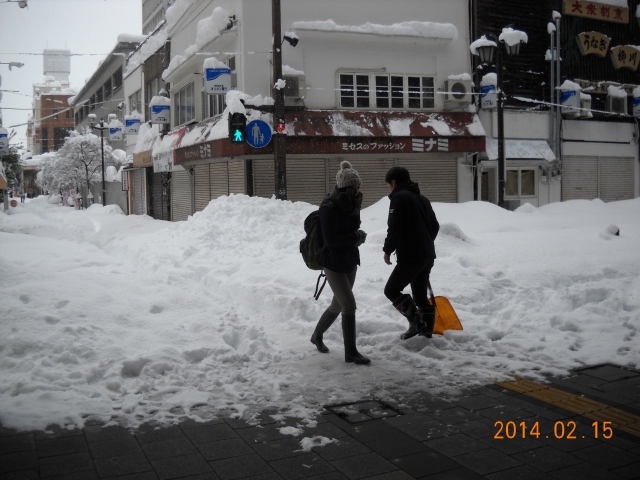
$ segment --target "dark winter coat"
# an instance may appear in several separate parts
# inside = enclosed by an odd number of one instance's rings
[[[397,186],[389,196],[391,201],[389,210],[387,235],[383,248],[384,253],[390,254],[395,251],[398,263],[405,262],[431,260],[436,258],[434,242],[439,230],[439,225],[429,200],[421,195],[417,183],[408,182]]]
[[[319,262],[323,266],[332,271],[340,273],[351,273],[357,265],[360,265],[359,251],[356,245],[359,240],[358,230],[361,224],[360,215],[362,195],[354,197],[344,192],[340,193],[335,188],[332,193],[326,195],[320,207],[320,220],[324,246]]]

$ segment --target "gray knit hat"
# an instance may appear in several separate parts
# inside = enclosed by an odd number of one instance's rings
[[[362,184],[360,177],[358,173],[347,160],[341,162],[340,169],[336,175],[337,188],[343,188],[354,185],[361,186]]]

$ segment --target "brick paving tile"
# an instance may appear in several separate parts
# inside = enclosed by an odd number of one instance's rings
[[[573,452],[573,455],[587,462],[589,462],[606,469],[612,469],[620,467],[640,461],[640,457],[629,452],[607,444],[601,444],[596,446],[583,449]]]
[[[264,460],[268,462],[285,458],[304,455],[309,452],[303,452],[299,438],[292,437],[267,442],[255,443],[251,447],[254,451],[260,455]]]
[[[248,477],[273,472],[272,468],[261,458],[257,454],[247,455],[208,462],[221,480],[229,480]]]
[[[38,459],[35,451],[21,451],[19,452],[15,452],[3,455],[0,455],[0,473],[12,472],[22,470],[34,469],[38,467]]]
[[[98,459],[94,459],[95,468],[101,478],[111,477],[131,474],[153,470],[146,457],[141,453],[123,456]]]
[[[372,452],[369,448],[350,437],[341,437],[334,443],[327,444],[321,447],[314,447],[312,450],[326,460],[330,461],[342,458],[359,455]]]
[[[586,463],[582,463],[551,472],[548,474],[553,478],[560,480],[621,480],[625,478],[611,472]]]
[[[334,438],[339,439],[348,436],[346,432],[327,420],[327,421],[318,424],[314,427],[302,427],[303,432],[300,436],[300,438],[307,437],[321,436],[329,438]]]
[[[540,448],[548,445],[548,441],[543,438],[528,437],[522,438],[515,438],[511,439],[505,438],[499,440],[492,437],[484,438],[478,440],[481,442],[487,447],[493,448],[502,452],[510,455],[531,450]]]
[[[421,453],[396,458],[392,460],[394,464],[414,477],[419,478],[434,474],[456,469],[461,467],[460,464],[440,453],[433,450],[428,450]]]
[[[129,435],[129,436],[118,439],[116,439],[89,443],[89,449],[93,458],[98,459],[112,457],[117,457],[127,455],[141,454],[142,450],[136,439],[133,435]]]
[[[95,469],[91,458],[88,452],[84,452],[82,453],[77,453],[44,458],[40,459],[39,464],[40,473],[41,477],[49,477],[59,475],[81,472]]]
[[[414,480],[414,477],[405,472],[401,470],[397,470],[397,471],[385,473],[381,475],[371,476],[373,477],[367,477],[362,480]],[[339,478],[346,479],[348,477],[343,476]]]
[[[284,480],[291,479],[306,478],[332,472],[335,468],[316,454],[312,453],[301,456],[287,458],[269,462],[269,464]]]
[[[461,407],[458,406],[444,410],[441,410],[424,414],[427,416],[446,425],[454,425],[481,419],[479,412],[473,412]]]
[[[141,445],[143,444],[163,441],[186,437],[183,430],[177,424],[169,427],[164,427],[158,428],[153,425],[143,425],[136,431],[135,435]]]
[[[494,435],[496,430],[493,421],[483,418],[482,419],[470,421],[462,424],[456,425],[455,430],[477,440],[483,438]]]
[[[474,452],[454,457],[453,460],[482,475],[486,475],[510,468],[522,465],[522,462],[491,448]]]
[[[628,479],[636,479],[640,478],[640,461],[635,463],[631,464],[612,470],[613,473]]]
[[[547,473],[556,470],[575,465],[583,461],[572,454],[561,451],[549,446],[539,448],[535,449],[513,455],[513,457],[537,469]]]
[[[243,480],[283,480],[283,477],[282,477],[278,474],[274,472],[269,472],[271,473],[267,473],[253,476],[247,477]]]
[[[467,453],[478,450],[486,449],[487,445],[464,434],[460,433],[447,437],[443,437],[431,440],[425,441],[424,444],[429,447],[441,453],[450,457]]]
[[[69,437],[62,437],[45,440],[39,440],[37,443],[37,451],[40,458],[44,457],[76,453],[88,451],[88,446],[86,440],[83,436],[71,436]]]
[[[131,432],[122,427],[114,426],[105,427],[101,425],[92,425],[84,428],[84,435],[89,443],[101,441],[126,439],[132,436]]]
[[[421,477],[423,478],[419,480],[481,480],[485,478],[473,471],[464,467],[460,467],[453,470],[449,470],[434,475],[430,475],[426,477]]]
[[[510,405],[502,405],[498,406],[479,410],[475,413],[479,416],[495,421],[499,420],[504,422],[513,421],[522,421],[533,416],[533,413],[522,408],[520,408]]]
[[[37,469],[35,470],[24,470],[8,473],[3,473],[5,474],[0,473],[0,480],[39,480],[40,478],[39,474]]]
[[[398,429],[406,434],[419,441],[426,441],[432,439],[453,435],[459,433],[456,427],[446,425],[433,419],[429,419],[425,417],[424,421],[419,423],[412,423],[405,425],[399,426]]]
[[[35,450],[36,448],[35,436],[31,433],[14,435],[3,437],[0,436],[0,451],[3,455],[16,452]]]
[[[477,394],[459,399],[456,403],[460,406],[467,409],[467,410],[474,411],[497,406],[501,404],[502,398],[496,398],[481,394]]]
[[[360,479],[398,470],[400,468],[376,453],[371,453],[335,460],[331,462],[332,465],[352,480]]]
[[[372,421],[354,426],[344,425],[343,429],[359,442],[386,458],[395,458],[421,452],[428,450],[426,446],[419,441],[404,433],[384,422],[378,421]]]
[[[263,426],[259,426],[238,430],[237,433],[249,444],[271,441],[285,438],[287,436],[279,432],[282,427],[284,426],[275,424],[270,424]]]
[[[256,452],[240,438],[234,438],[232,439],[222,440],[215,442],[202,443],[197,445],[197,448],[201,455],[208,461],[218,460],[240,456],[253,454]]]
[[[192,454],[178,457],[165,458],[157,460],[152,460],[151,463],[160,480],[167,480],[177,478],[181,478],[190,475],[205,474],[213,472],[211,468],[201,455],[197,454]]]
[[[48,477],[46,477],[46,480],[99,480],[98,474],[94,471],[84,471],[80,472],[66,474]],[[118,480],[119,480],[123,477],[119,477]]]
[[[179,427],[183,430],[187,430],[195,428],[199,428],[212,425],[217,425],[225,423],[223,419],[215,417],[206,421],[198,421],[191,419],[184,420],[180,422]]]
[[[107,478],[102,480],[159,480],[159,478],[153,470],[148,472],[144,472],[128,475]]]
[[[491,480],[552,480],[554,479],[541,471],[527,465],[516,467],[489,475],[484,478]]]
[[[142,449],[149,460],[155,460],[180,456],[182,456],[199,453],[194,445],[186,438],[175,438],[173,439],[143,444]]]
[[[197,428],[192,428],[185,430],[185,433],[190,440],[195,444],[223,440],[231,438],[237,438],[238,434],[230,427],[227,424],[222,423],[218,424],[212,424]]]

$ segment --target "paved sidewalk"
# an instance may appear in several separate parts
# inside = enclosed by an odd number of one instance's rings
[[[188,421],[175,426],[156,429],[148,425],[134,432],[118,427],[88,426],[81,430],[67,431],[55,428],[50,432],[19,432],[0,427],[0,480],[16,479],[85,480],[95,479],[142,480],[188,479],[193,480],[226,480],[241,479],[264,480],[311,478],[317,480],[367,479],[372,480],[439,479],[562,479],[640,479],[640,372],[609,365],[585,368],[564,379],[552,379],[543,385],[532,382],[517,381],[477,388],[451,402],[418,391],[402,406],[390,405],[383,399],[340,406],[330,406],[313,426],[290,417],[282,422],[274,420],[275,411],[261,413],[258,426],[240,420],[218,419],[204,423]],[[317,445],[323,440],[333,442],[304,451],[301,444],[315,437]]]

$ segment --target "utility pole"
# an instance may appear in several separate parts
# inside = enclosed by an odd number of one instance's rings
[[[274,111],[274,162],[275,194],[277,199],[283,200],[287,200],[286,169],[286,145],[285,122],[284,89],[274,87],[274,94],[275,98]],[[281,19],[280,0],[272,0],[272,24],[273,46],[273,83],[282,78],[282,48]]]

